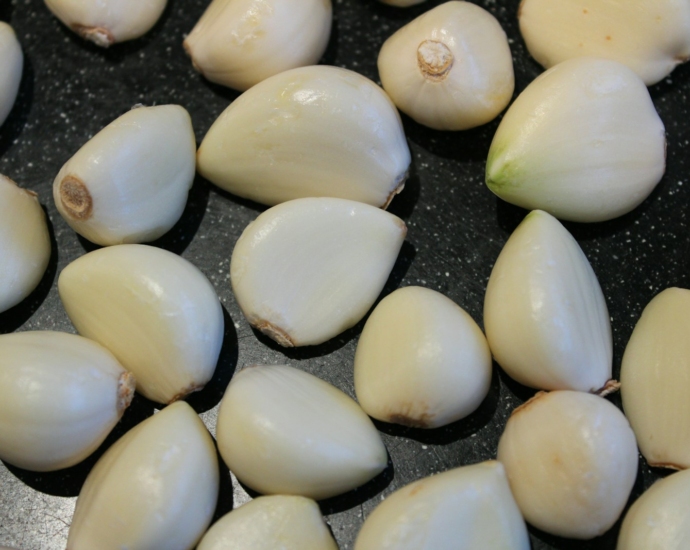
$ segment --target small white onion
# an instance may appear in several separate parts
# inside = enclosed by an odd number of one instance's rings
[[[360,201],[379,207],[385,207],[404,184],[411,159],[398,111],[386,93],[372,81],[357,73],[341,68],[320,65],[293,69],[270,77],[248,90],[229,105],[209,129],[198,150],[198,170],[201,175],[223,189],[239,196],[270,205],[302,197],[331,196]]]
[[[495,118],[509,103],[515,88],[511,53],[505,33],[496,19],[486,10],[470,2],[449,1],[424,13],[389,37],[383,45],[378,56],[378,68],[383,87],[399,109],[421,124],[440,130],[464,130],[486,123]]]
[[[611,378],[613,345],[609,317],[604,296],[590,264],[575,239],[553,216],[541,211],[532,211],[517,227],[504,246],[493,268],[486,291],[484,307],[484,322],[488,342],[495,359],[510,376],[522,384],[539,389],[570,389],[584,391],[597,391],[603,388]]]
[[[12,109],[18,93],[23,71],[23,53],[12,26],[0,20],[0,125],[1,127]]]
[[[502,465],[494,460],[453,469],[412,483],[392,493],[381,503],[365,521],[355,543],[355,550],[529,550],[530,544],[527,528],[513,497]]]
[[[636,435],[641,452],[651,466],[678,469],[690,468],[690,361],[690,290],[670,287],[654,297],[644,310],[628,342],[621,364],[621,396],[624,410]]]
[[[51,254],[51,246],[46,217],[35,192],[20,188],[9,178],[0,173],[0,313],[18,304],[34,290],[41,280],[48,265]]]
[[[310,374],[288,366],[255,366],[244,369],[234,376],[222,400],[218,414],[216,438],[221,455],[228,466],[241,482],[260,493],[300,495],[315,499],[328,498],[356,488],[379,474],[387,466],[387,452],[372,422],[355,401],[337,388]]]
[[[393,267],[406,234],[406,226],[401,219],[378,208],[345,199],[325,198],[305,198],[287,202],[268,209],[246,228],[233,249],[230,270],[232,287],[238,302],[249,323],[286,347],[320,344],[354,325],[365,315],[380,293]]]
[[[54,15],[72,31],[102,47],[108,47],[116,43],[137,38],[149,31],[162,15],[168,0],[45,0],[46,5]]]
[[[632,506],[626,515],[621,527],[616,550],[687,550],[690,546],[690,469],[682,472],[675,473],[654,483]]]
[[[59,293],[68,315],[80,334],[97,341],[110,350],[137,379],[137,390],[148,398],[161,403],[169,403],[203,387],[213,376],[222,345],[224,326],[222,307],[211,283],[193,264],[170,252],[146,245],[117,245],[88,253],[68,265],[61,273],[58,282]]]
[[[0,335],[0,459],[25,469],[40,471],[50,471],[68,467],[82,461],[99,446],[119,420],[133,397],[135,385],[133,376],[125,371],[109,351],[95,342],[76,335],[57,332],[37,331]]]
[[[195,173],[196,144],[190,116],[184,108],[178,105],[163,105],[151,107],[136,107],[110,123],[85,144],[60,170],[53,183],[53,194],[57,209],[73,230],[93,242],[102,245],[152,241],[167,232],[178,221],[184,210]]]
[[[556,391],[549,393],[541,392],[513,412],[498,445],[498,460],[504,465],[514,497],[525,519],[534,526],[550,534],[577,539],[591,539],[604,533],[616,522],[624,508],[637,475],[638,455],[634,435],[627,420],[620,410],[602,397],[582,392],[570,391]]]
[[[184,42],[184,48],[192,59],[194,67],[210,81],[243,91],[269,77],[289,69],[316,64],[324,53],[329,40],[332,20],[331,0],[213,0]]]
[[[298,496],[275,495],[259,497],[245,504],[224,516],[210,528],[198,545],[196,550],[339,550],[324,521],[318,506],[313,500]]]
[[[354,363],[354,379],[357,398],[365,412],[376,419],[416,427],[433,428],[445,425],[468,415],[479,406],[489,390],[492,371],[491,355],[484,335],[473,319],[450,299],[435,291],[420,287],[407,287],[395,291],[380,302],[367,320],[358,343]]]
[[[89,474],[79,494],[67,542],[67,550],[106,550],[143,549],[191,550],[207,528],[215,511],[219,488],[219,469],[213,440],[199,417],[187,403],[178,401],[141,423],[120,438],[99,460]]]

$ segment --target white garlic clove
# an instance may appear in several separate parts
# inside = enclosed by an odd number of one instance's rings
[[[224,516],[210,528],[198,545],[197,550],[339,550],[324,521],[318,506],[313,500],[299,496],[276,495],[259,497],[245,504]]]
[[[119,245],[90,252],[71,263],[62,272],[58,281],[58,291],[68,315],[80,334],[97,341],[110,350],[137,379],[137,390],[146,397],[161,403],[170,403],[204,387],[213,375],[222,345],[224,326],[222,307],[211,283],[193,264],[170,252],[145,245]]]
[[[230,268],[231,282],[238,303],[249,323],[285,347],[320,344],[354,325],[365,315],[380,293],[393,267],[406,234],[405,223],[392,214],[365,204],[335,198],[309,198],[290,201],[267,210],[248,226],[238,240],[233,251]]]
[[[256,366],[244,369],[234,376],[222,400],[218,414],[216,439],[220,453],[227,465],[240,481],[259,493],[299,495],[315,499],[328,498],[356,488],[378,475],[387,466],[387,452],[372,422],[355,401],[335,387],[310,374],[288,366]]]
[[[504,200],[528,209],[543,209],[562,219],[583,222],[595,222],[611,219],[631,211],[649,195],[663,176],[665,168],[665,130],[644,84],[632,70],[614,61],[590,58],[578,58],[561,63],[541,75],[524,90],[504,115],[491,144],[486,167],[486,182],[490,190]]]
[[[484,9],[469,2],[450,1],[438,6],[419,16],[387,39],[378,55],[378,68],[383,87],[399,109],[421,124],[439,130],[464,130],[484,124],[492,120],[508,105],[514,91],[514,77],[511,53],[505,33],[496,19]]]
[[[23,53],[12,26],[0,20],[0,127],[4,123],[14,104],[17,96],[23,72]]]
[[[312,66],[289,70],[266,79],[243,94],[224,111],[208,131],[198,150],[198,170],[201,175],[220,187],[239,196],[270,205],[297,198],[313,196],[332,196],[360,201],[379,207],[386,207],[393,196],[402,189],[411,159],[400,118],[395,107],[383,90],[370,80],[352,71],[330,66]]]
[[[40,282],[48,265],[51,254],[51,246],[46,217],[35,193],[18,187],[14,181],[0,173],[0,313],[16,305],[29,295]]]
[[[657,295],[645,308],[633,332],[624,354],[621,367],[621,396],[624,410],[633,428],[642,454],[651,466],[678,469],[690,468],[690,403],[688,399],[690,363],[690,289],[669,288]]]
[[[690,469],[669,476],[654,483],[632,506],[627,513],[621,527],[616,550],[686,550],[690,545]]]
[[[542,211],[532,211],[522,222],[507,241],[494,266],[487,287],[484,305],[484,321],[487,338],[494,358],[509,375],[520,383],[534,388],[550,390],[565,389],[594,392],[603,388],[612,377],[612,335],[606,302],[596,277],[586,257],[573,237],[554,217]]]
[[[435,291],[420,287],[407,287],[395,291],[380,302],[367,320],[358,343],[354,363],[354,377],[357,399],[366,413],[379,420],[423,428],[436,428],[467,416],[479,406],[487,394],[490,386],[492,371],[491,354],[484,334],[471,317],[450,299]]]
[[[605,533],[618,519],[627,501],[637,475],[638,453],[634,435],[627,420],[620,410],[602,397],[578,391],[555,391],[550,393],[541,392],[516,410],[510,418],[499,442],[497,458],[504,466],[516,501],[527,522],[548,533],[559,536],[580,539],[590,539]]]
[[[111,353],[95,342],[73,334],[43,331],[0,334],[0,459],[22,468],[37,471],[50,471],[68,467],[78,463],[95,451],[117,423],[133,398],[135,383],[133,376],[124,370]]]
[[[162,14],[167,4],[167,0],[45,0],[46,5],[55,16],[72,31],[101,47],[108,47],[117,43],[141,37],[153,27]]]
[[[549,0],[522,0],[518,13],[521,34],[531,55],[544,67],[548,68],[570,58],[588,56],[611,59],[632,68],[648,86],[657,83],[670,73],[676,66],[690,58],[690,4],[684,0],[637,0],[631,3],[622,3],[615,0],[568,0],[556,2]]]
[[[185,49],[192,59],[194,67],[210,81],[243,91],[269,77],[292,68],[316,64],[325,51],[330,35],[332,19],[332,6],[330,0],[213,0],[184,42]]]
[[[191,550],[207,528],[215,511],[219,488],[219,469],[213,440],[199,417],[187,403],[179,402],[169,406],[141,423],[120,438],[99,460],[89,474],[79,494],[67,542],[67,550],[115,550],[141,548],[175,550]]]
[[[90,140],[62,167],[53,184],[53,194],[57,209],[73,230],[93,242],[102,245],[152,241],[167,232],[182,216],[194,178],[196,162],[196,144],[190,116],[184,108],[178,105],[164,105],[151,107],[136,107],[113,121]]]
[[[508,550],[530,550],[529,536],[522,516],[514,500],[502,465],[494,460],[477,464],[457,468],[422,479],[397,490],[378,505],[364,523],[355,543],[355,550],[378,550],[383,549],[410,550],[471,550],[475,549]]]

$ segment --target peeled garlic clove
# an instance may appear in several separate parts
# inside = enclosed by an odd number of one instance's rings
[[[657,295],[645,308],[630,338],[623,357],[620,376],[623,407],[636,435],[641,452],[651,466],[678,469],[690,468],[690,404],[688,400],[690,363],[690,341],[688,328],[690,324],[690,289],[669,288]]]
[[[379,420],[416,427],[433,428],[445,425],[468,415],[479,406],[488,392],[491,380],[492,362],[488,345],[482,331],[468,314],[451,300],[438,292],[420,287],[407,287],[395,291],[380,302],[367,321],[358,342],[354,363],[354,377],[357,399],[366,413]]]
[[[665,130],[644,84],[632,70],[614,61],[590,58],[578,58],[563,62],[542,74],[524,90],[505,114],[492,141],[486,167],[486,181],[490,190],[507,202],[529,209],[543,209],[562,219],[583,222],[593,222],[611,219],[631,211],[649,195],[665,172]]]
[[[494,358],[509,375],[522,384],[539,389],[568,389],[593,392],[603,388],[612,377],[612,337],[608,312],[603,294],[593,270],[577,242],[555,218],[543,211],[534,211],[527,216],[507,241],[493,268],[486,291],[484,307],[484,321],[487,338]]]
[[[14,181],[0,173],[0,259],[0,313],[16,305],[29,295],[39,283],[48,265],[51,253],[51,244],[45,215],[35,192],[19,188]]]
[[[682,471],[669,476],[654,483],[632,506],[626,515],[621,527],[616,550],[686,550],[690,542],[690,479],[690,471]]]
[[[492,120],[508,105],[514,91],[514,79],[511,53],[505,33],[496,19],[487,11],[472,3],[452,1],[443,4],[423,14],[388,38],[381,49],[378,59],[378,68],[383,87],[398,108],[419,123],[438,130],[464,130],[484,124]]]
[[[315,499],[328,498],[356,488],[378,475],[387,466],[387,452],[372,422],[355,401],[340,390],[312,375],[289,366],[254,366],[241,371],[234,376],[222,400],[218,414],[216,439],[221,456],[240,481],[259,493],[299,495]]]
[[[610,59],[626,65],[636,72],[648,86],[654,84],[666,77],[678,64],[690,59],[690,4],[684,0],[636,0],[634,4],[622,3],[615,0],[571,0],[556,2],[549,0],[522,0],[518,14],[521,32],[530,53],[541,65],[547,68],[573,57],[590,56]]]
[[[79,494],[67,542],[68,550],[119,550],[125,548],[164,548],[168,550],[191,550],[207,528],[215,511],[219,488],[219,470],[213,441],[202,421],[187,403],[179,402],[169,406],[141,423],[120,438],[99,460],[89,474]]]
[[[283,550],[339,550],[324,521],[318,506],[313,500],[298,496],[275,495],[259,497],[245,504],[224,516],[210,528],[199,544],[196,550],[274,550],[279,548]]]
[[[46,5],[55,16],[75,33],[101,47],[108,47],[116,43],[138,38],[150,30],[160,18],[167,4],[167,0],[45,0]]]
[[[602,397],[582,392],[568,391],[556,391],[549,393],[541,392],[516,410],[510,418],[499,442],[497,458],[505,467],[514,497],[525,519],[537,528],[554,535],[579,539],[588,539],[601,535],[615,523],[625,506],[637,474],[638,453],[634,435],[627,420],[620,410]]]
[[[406,227],[403,221],[391,214],[368,205],[342,199],[324,198],[312,198],[290,201],[267,210],[248,226],[238,240],[232,254],[230,270],[232,287],[238,302],[249,323],[285,347],[320,344],[354,325],[365,315],[380,293],[392,269],[406,234]]]
[[[198,150],[198,170],[201,175],[220,187],[239,196],[270,205],[297,198],[313,196],[331,196],[355,200],[379,207],[386,207],[393,196],[402,189],[410,162],[410,155],[400,118],[395,107],[383,90],[370,80],[352,71],[330,66],[312,66],[289,70],[266,79],[243,94],[228,107],[212,125]]]
[[[243,91],[269,77],[292,68],[316,64],[325,51],[330,35],[332,16],[331,0],[213,0],[184,42],[185,49],[192,59],[195,68],[210,81]]]
[[[134,379],[104,347],[83,337],[59,332],[37,331],[0,335],[0,459],[22,468],[37,471],[50,471],[68,467],[80,462],[96,450],[119,420],[133,398],[135,383]]]
[[[170,403],[204,387],[213,375],[221,348],[224,329],[223,312],[214,288],[205,276],[192,264],[171,252],[144,245],[119,245],[90,252],[71,263],[62,272],[58,281],[58,290],[68,315],[80,334],[97,341],[110,350],[127,369],[137,377],[137,390],[146,397],[161,403]]]
[[[384,500],[365,521],[355,543],[355,550],[379,550],[383,548],[401,550],[468,550],[482,548],[497,550],[529,550],[530,542],[525,523],[513,497],[502,465],[494,460],[457,468],[419,480],[396,491]]]
[[[150,107],[137,107],[116,119],[85,144],[61,169],[53,183],[54,200],[61,215],[76,232],[95,243],[105,245],[151,241],[163,235],[178,221],[184,210],[195,173],[196,144],[190,116],[183,107],[175,104]]]
[[[4,123],[14,104],[18,93],[23,71],[23,53],[12,26],[0,20],[0,126]]]

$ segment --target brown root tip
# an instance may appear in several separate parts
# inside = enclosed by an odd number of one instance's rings
[[[454,56],[448,47],[444,44],[440,42],[432,40],[425,40],[418,46],[417,53],[417,59],[419,68],[423,76],[427,79],[436,82],[440,82],[446,78],[454,63]]]
[[[683,55],[679,55],[674,58],[677,63],[678,64],[682,64],[687,62],[690,61],[690,56]]]
[[[671,463],[658,463],[648,462],[649,467],[658,468],[670,469],[676,471],[681,471],[687,469],[687,467],[685,466],[681,466]]]
[[[518,6],[517,15],[517,19],[520,20],[521,16],[522,16],[523,6],[526,0],[521,0]]]
[[[394,189],[390,192],[385,202],[380,208],[386,210],[395,196],[402,192],[409,174],[409,170],[406,170],[403,174],[399,176],[396,180]]]
[[[275,341],[283,347],[295,347],[295,344],[288,333],[282,329],[273,325],[270,322],[262,320],[254,324],[255,328]]]
[[[65,211],[71,218],[80,221],[84,221],[90,218],[93,210],[93,201],[87,187],[80,179],[75,176],[68,175],[59,183],[59,192],[60,200]]]
[[[511,415],[512,416],[525,409],[529,408],[535,401],[544,396],[550,392],[544,391],[538,391],[535,395],[519,406],[515,409],[513,411]]]
[[[108,29],[101,27],[96,27],[74,24],[71,28],[83,38],[92,42],[101,47],[106,48],[117,42]]]
[[[605,385],[601,388],[590,393],[603,397],[605,397],[620,390],[621,385],[619,381],[611,379],[612,380],[607,381]]]
[[[189,386],[177,394],[166,403],[169,405],[184,398],[192,393],[202,390],[205,386],[205,384],[190,384]]]
[[[431,427],[431,422],[432,418],[429,414],[424,414],[418,418],[414,418],[407,415],[401,414],[394,414],[389,417],[389,422],[413,428],[418,428],[427,429]]]
[[[117,410],[121,415],[129,406],[134,396],[136,385],[136,380],[133,374],[129,372],[124,372],[120,377],[118,381],[117,400]]]

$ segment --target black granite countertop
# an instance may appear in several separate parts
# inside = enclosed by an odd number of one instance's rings
[[[202,13],[209,0],[172,0],[158,24],[144,38],[103,50],[80,39],[62,26],[39,0],[0,0],[0,18],[13,24],[25,54],[24,75],[17,104],[0,133],[0,172],[38,193],[50,220],[53,252],[49,268],[37,290],[21,304],[0,316],[0,332],[46,329],[75,332],[59,300],[55,282],[63,267],[95,246],[78,237],[59,216],[52,200],[51,184],[62,164],[101,128],[136,104],[181,103],[191,114],[198,142],[237,93],[206,82],[192,67],[181,42]],[[413,158],[410,181],[389,209],[408,223],[409,233],[383,295],[401,286],[420,285],[440,291],[464,308],[481,324],[484,293],[491,268],[507,238],[527,212],[498,200],[484,185],[484,162],[498,121],[468,132],[446,133],[430,130],[402,117]],[[565,224],[581,244],[599,279],[610,309],[614,339],[614,375],[618,374],[622,353],[641,311],[653,296],[668,286],[690,287],[690,244],[686,206],[690,197],[690,152],[690,63],[649,89],[668,134],[667,173],[652,195],[630,214],[609,222],[590,225]],[[225,309],[226,337],[215,377],[206,389],[188,399],[214,434],[218,404],[234,370],[253,363],[290,364],[322,377],[354,397],[352,366],[355,348],[363,322],[324,345],[286,351],[252,330],[241,314],[229,284],[229,258],[241,231],[265,208],[229,195],[197,176],[181,221],[154,245],[179,253],[202,270],[213,284]],[[391,459],[387,471],[359,490],[322,502],[323,511],[341,549],[351,548],[362,522],[387,494],[423,476],[495,457],[499,436],[512,410],[535,393],[510,380],[496,365],[489,395],[475,414],[446,428],[427,431],[378,424]],[[125,431],[152,414],[156,405],[137,395],[126,416],[94,456],[74,468],[46,474],[33,473],[0,463],[0,543],[26,550],[64,548],[76,498],[87,473],[97,458]],[[383,41],[399,27],[440,2],[436,0],[405,10],[385,6],[373,0],[335,0],[332,38],[322,62],[352,69],[378,82],[376,58]],[[542,70],[527,54],[516,25],[517,0],[479,0],[502,24],[510,38],[516,73],[516,95]],[[530,528],[533,549],[614,549],[620,522],[605,535],[590,542],[563,540]],[[217,517],[248,500],[247,492],[224,468]],[[631,502],[662,473],[648,468],[642,459]],[[619,397],[609,398],[620,406]]]

